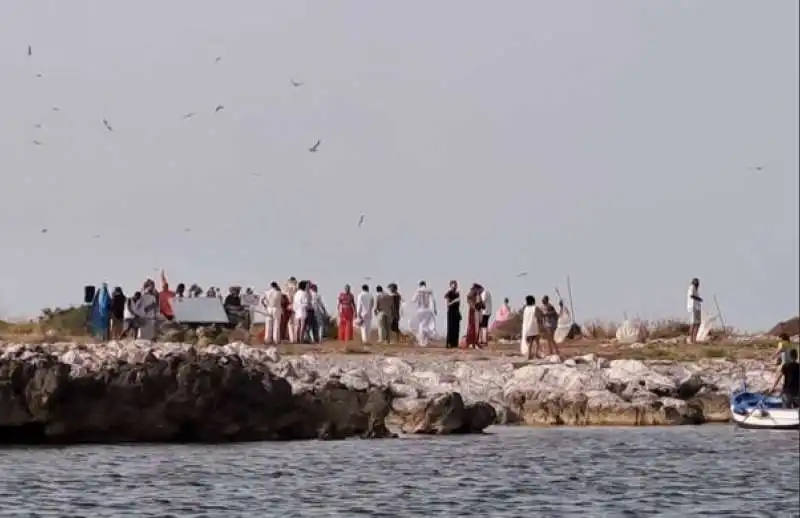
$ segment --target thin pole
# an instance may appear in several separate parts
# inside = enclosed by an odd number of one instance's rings
[[[573,297],[571,287],[570,277],[568,274],[566,280],[567,284],[567,288],[570,307],[570,310],[572,317],[573,322],[577,321],[576,320],[575,311],[574,313]]]
[[[723,332],[726,332],[727,330],[722,312],[721,312],[720,308],[716,294],[714,294],[713,297],[713,302],[714,302],[717,313],[719,316],[721,324],[722,324]]]

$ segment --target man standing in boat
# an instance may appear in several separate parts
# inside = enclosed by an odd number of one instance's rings
[[[775,392],[776,388],[782,379],[783,385],[781,393],[782,397],[788,408],[798,408],[800,401],[800,364],[798,364],[798,354],[796,349],[790,349],[788,352],[788,361],[784,363],[780,367],[779,373],[771,392]]]

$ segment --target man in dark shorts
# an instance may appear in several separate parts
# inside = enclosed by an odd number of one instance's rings
[[[779,373],[772,390],[773,393],[782,379],[783,385],[781,395],[788,408],[798,408],[800,401],[800,364],[798,364],[798,356],[797,349],[792,348],[788,353],[788,361],[781,365]]]
[[[402,302],[402,298],[398,291],[398,287],[395,283],[391,283],[387,286],[389,291],[389,296],[391,299],[391,311],[389,315],[390,329],[390,334],[394,333],[396,337],[397,343],[401,343],[401,335],[399,327],[400,317],[400,310]]]

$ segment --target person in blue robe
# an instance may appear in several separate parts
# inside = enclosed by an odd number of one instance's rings
[[[102,340],[108,340],[111,310],[111,298],[108,289],[107,283],[103,283],[94,298],[91,310],[91,324],[93,335]]]

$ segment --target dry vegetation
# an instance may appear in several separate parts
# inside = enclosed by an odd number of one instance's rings
[[[613,342],[618,323],[593,321],[583,325],[584,336],[560,345],[563,357],[590,353],[609,358],[651,359],[690,361],[717,358],[752,358],[767,359],[774,351],[775,341],[767,339],[753,341],[737,342],[718,335],[709,344],[687,345],[681,338],[687,337],[688,327],[684,322],[676,320],[663,320],[643,323],[647,331],[648,340],[656,340],[642,347],[634,348],[623,346]],[[477,360],[500,356],[516,356],[518,349],[516,342],[506,343],[494,342],[486,350],[448,350],[439,342],[425,349],[415,346],[409,336],[405,338],[404,343],[397,345],[364,346],[357,341],[346,343],[335,341],[335,328],[329,331],[329,340],[320,345],[282,345],[278,348],[284,354],[301,354],[311,352],[323,354],[371,354],[376,353],[390,356],[443,354]],[[12,323],[0,321],[0,341],[21,342],[25,343],[67,341],[87,342],[92,341],[86,330],[86,308],[81,308],[47,310],[37,321]],[[203,344],[223,344],[233,341],[241,341],[257,345],[255,334],[241,329],[233,330],[205,330],[200,332],[184,329],[168,331],[162,338],[166,341],[178,341]]]

